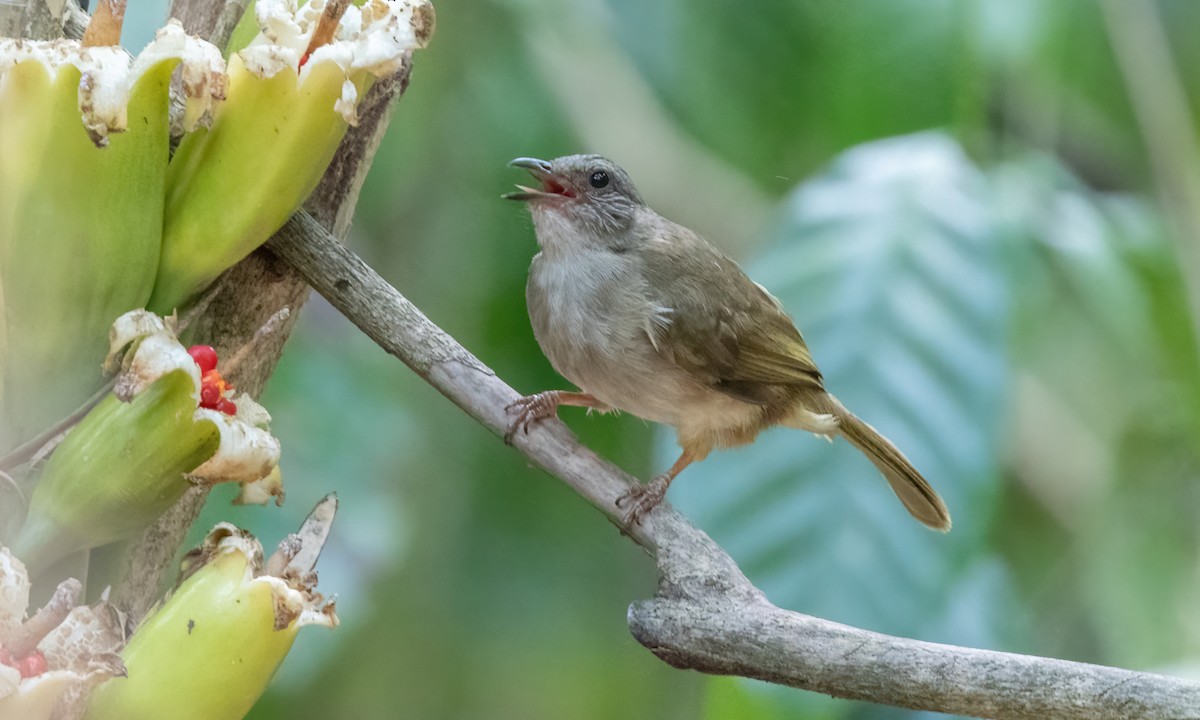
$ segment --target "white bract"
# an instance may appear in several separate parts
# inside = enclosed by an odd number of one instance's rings
[[[0,37],[0,78],[9,68],[24,62],[40,62],[51,77],[56,77],[63,67],[72,66],[80,72],[78,99],[82,122],[93,142],[100,146],[106,145],[109,133],[125,131],[127,124],[127,108],[132,87],[148,70],[163,62],[181,62],[186,108],[183,120],[185,130],[193,130],[201,118],[223,99],[226,81],[225,64],[218,49],[210,43],[186,34],[177,20],[172,20],[157,32],[155,39],[135,58],[119,46],[84,47],[76,40],[34,41]]]

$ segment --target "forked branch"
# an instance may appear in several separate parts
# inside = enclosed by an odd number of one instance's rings
[[[904,707],[991,718],[1126,720],[1134,718],[1200,718],[1200,683],[1172,677],[1054,659],[937,644],[871,632],[775,607],[751,584],[724,550],[665,503],[629,532],[632,538],[656,557],[661,581],[655,598],[635,603],[629,608],[628,623],[637,640],[672,666],[709,673],[745,676],[836,696]],[[270,242],[268,246],[383,349],[397,357],[476,420],[502,437],[509,422],[505,409],[519,394],[307,215],[300,212]],[[620,522],[615,501],[635,479],[582,446],[561,421],[549,420],[513,437],[513,444],[535,464],[564,481],[614,522]]]

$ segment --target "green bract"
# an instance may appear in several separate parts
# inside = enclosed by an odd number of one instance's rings
[[[164,230],[160,271],[150,308],[168,313],[267,240],[307,198],[321,178],[347,128],[347,122],[332,109],[346,75],[332,63],[323,63],[309,72],[302,86],[294,69],[286,67],[272,77],[260,78],[248,71],[238,55],[230,61],[230,99],[216,112],[213,127],[190,134],[181,144],[171,164],[167,182],[168,219]]]
[[[166,707],[174,720],[238,720],[247,714],[290,649],[301,626],[314,624],[332,627],[338,623],[332,607],[316,592],[314,572],[296,572],[287,562],[297,543],[304,544],[303,535],[290,537],[264,566],[261,544],[249,534],[223,522],[208,535],[202,548],[189,556],[199,567],[188,567],[190,574],[176,592],[136,630],[122,654],[129,676],[106,682],[92,694],[86,720],[108,720],[159,717]]]
[[[193,419],[195,382],[183,369],[165,375],[127,404],[110,394],[75,428],[52,456],[33,495],[28,518],[14,545],[15,552],[36,572],[73,551],[99,546],[129,536],[148,525],[181,497],[188,485],[183,475],[200,465],[216,451],[219,431],[209,419]]]

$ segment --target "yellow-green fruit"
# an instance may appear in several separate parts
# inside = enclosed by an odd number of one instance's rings
[[[163,375],[129,402],[122,402],[113,394],[103,399],[69,434],[52,455],[31,499],[27,520],[11,546],[34,574],[72,552],[99,546],[131,536],[154,521],[183,495],[189,485],[185,475],[213,456],[220,443],[219,429],[208,419],[196,419],[195,381],[186,371],[174,370]]]
[[[292,646],[300,624],[294,617],[283,629],[275,630],[277,593],[283,582],[273,578],[253,578],[247,555],[238,550],[225,551],[188,578],[174,595],[136,630],[122,654],[129,677],[107,681],[93,693],[86,718],[90,720],[121,720],[168,717],[174,720],[238,720],[247,714]]]
[[[103,384],[99,369],[107,348],[107,329],[115,317],[147,302],[158,264],[163,218],[163,192],[168,156],[168,85],[177,59],[166,59],[149,68],[134,84],[127,106],[128,131],[110,135],[107,148],[96,147],[81,122],[79,100],[81,72],[71,64],[60,64],[53,76],[39,60],[24,60],[0,71],[0,454],[30,439],[77,408]]]
[[[171,314],[223,272],[265,242],[300,206],[317,185],[349,126],[335,108],[347,76],[335,62],[321,62],[307,68],[302,83],[293,67],[287,67],[266,79],[247,69],[238,54],[229,61],[229,85],[226,102],[217,109],[211,128],[197,130],[183,140],[168,169],[164,234],[160,266],[149,309],[160,314]],[[366,85],[366,73],[359,73],[358,91]]]

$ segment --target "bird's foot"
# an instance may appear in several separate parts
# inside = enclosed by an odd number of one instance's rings
[[[618,508],[629,506],[623,517],[623,531],[627,531],[636,524],[640,524],[643,517],[649,513],[662,502],[673,478],[668,474],[664,473],[655,477],[647,484],[637,484],[632,486],[616,499],[615,503]]]
[[[507,406],[506,412],[515,415],[504,436],[505,443],[511,445],[513,438],[518,431],[528,434],[529,425],[547,418],[555,416],[560,403],[558,391],[547,391],[522,397]]]

